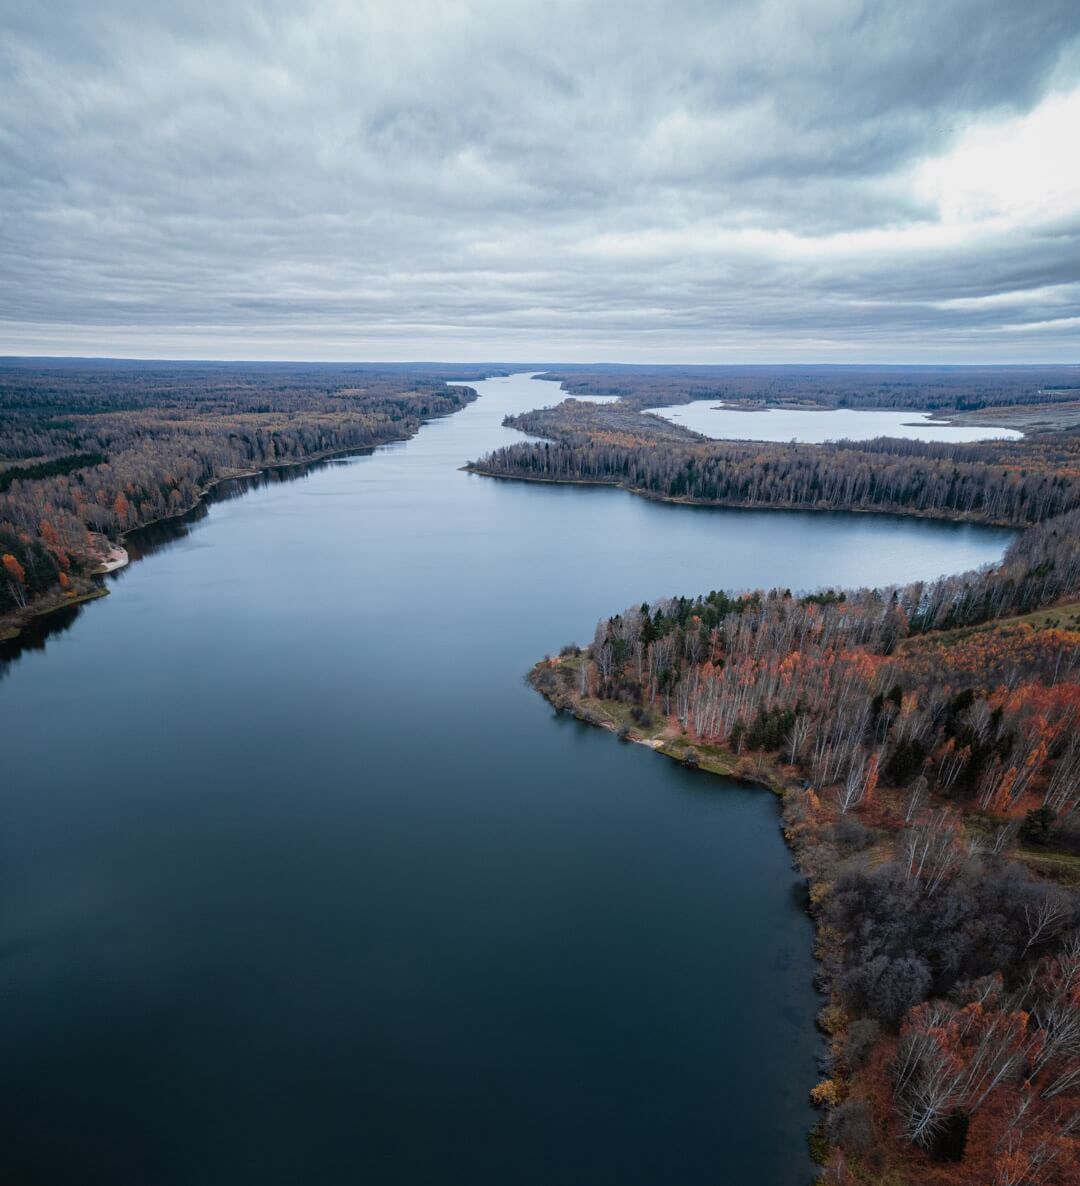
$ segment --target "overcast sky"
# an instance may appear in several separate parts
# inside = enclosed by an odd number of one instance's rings
[[[0,352],[234,358],[693,361],[1080,361],[1080,2],[1076,0],[780,0],[774,3],[521,0],[0,0]]]

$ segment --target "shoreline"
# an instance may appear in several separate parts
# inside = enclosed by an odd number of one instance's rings
[[[559,478],[534,475],[501,473],[470,463],[461,467],[462,471],[498,480],[529,482],[541,484],[613,488],[659,503],[716,509],[780,512],[798,512],[877,515],[900,519],[914,519],[976,525],[1021,532],[1033,524],[1017,524],[1007,521],[945,511],[941,512],[916,510],[904,511],[873,507],[841,507],[801,504],[775,503],[720,502],[684,496],[663,495],[621,482],[584,478]]]
[[[120,543],[113,545],[107,558],[81,578],[79,590],[74,596],[64,595],[62,600],[54,601],[52,597],[39,599],[21,611],[0,619],[0,643],[15,642],[30,625],[70,607],[107,596],[112,592],[107,585],[95,583],[101,577],[129,566],[132,561],[128,551],[121,542],[149,527],[181,519],[199,507],[217,487],[227,482],[254,478],[273,470],[321,464],[338,457],[367,455],[384,445],[404,443],[414,438],[425,424],[445,417],[436,415],[420,421],[416,428],[405,435],[392,437],[371,445],[353,446],[321,451],[302,458],[268,462],[250,469],[219,475],[201,486],[193,503],[181,510],[140,523],[120,534]],[[467,384],[458,384],[474,392],[463,408],[476,399],[475,391]],[[462,408],[457,408],[443,415],[452,415]]]
[[[583,704],[580,695],[542,686],[540,674],[562,668],[562,657],[544,659],[535,664],[526,677],[530,686],[559,714],[567,713],[582,723],[614,734],[618,739],[644,748],[708,776],[770,793],[777,800],[779,829],[795,870],[804,879],[805,893],[801,908],[813,926],[812,956],[817,966],[812,985],[820,1000],[814,1026],[826,1045],[819,1056],[819,1065],[824,1066],[831,1058],[830,1047],[842,1030],[838,1024],[834,979],[829,968],[835,968],[839,945],[838,937],[830,934],[822,919],[819,907],[824,899],[828,877],[807,858],[814,839],[798,826],[795,799],[801,789],[783,773],[781,764],[772,758],[740,759],[725,747],[697,744],[684,736],[647,737],[633,727],[622,725],[600,705],[614,702],[600,701],[597,707]],[[823,1114],[805,1133],[811,1158],[823,1167],[829,1150]],[[695,753],[697,761],[686,762],[687,751]],[[810,1099],[818,1106],[812,1088]]]
[[[100,564],[91,574],[93,576],[106,574],[124,568],[131,562],[131,557],[126,548],[120,545],[113,545],[106,540],[107,547]]]
[[[10,620],[0,621],[0,644],[16,642],[30,626],[38,622],[64,610],[79,606],[84,603],[108,596],[109,588],[102,586],[95,586],[70,595],[65,594],[62,601],[44,604],[36,603],[34,608],[29,607],[19,615],[16,623]]]
[[[320,451],[302,458],[268,462],[256,467],[223,474],[211,479],[200,487],[195,502],[182,510],[145,521],[121,533],[121,541],[149,527],[179,519],[195,510],[219,486],[228,482],[257,478],[263,474],[279,469],[285,470],[310,465],[317,465],[339,457],[362,456],[371,454],[377,449],[386,445],[404,443],[414,438],[424,425],[444,417],[434,416],[420,422],[416,430],[405,436],[389,438],[371,445],[353,446]],[[452,415],[461,408],[445,414]]]
[[[610,702],[598,701],[596,706],[582,703],[582,697],[549,692],[541,685],[539,677],[545,669],[551,670],[562,665],[559,659],[538,661],[526,677],[529,684],[559,713],[568,713],[582,722],[615,734],[621,740],[641,746],[691,769],[697,769],[709,774],[768,791],[782,800],[789,787],[781,775],[779,766],[771,762],[761,764],[757,769],[739,768],[738,757],[725,748],[697,743],[683,736],[646,736],[639,730],[622,724],[601,706]],[[698,762],[686,762],[686,755],[691,751],[697,755]]]
[[[835,832],[849,807],[832,803],[830,787],[811,787],[798,768],[783,761],[787,750],[748,750],[739,756],[725,741],[700,742],[653,697],[604,698],[589,691],[597,688],[582,666],[589,661],[589,649],[572,645],[535,663],[525,678],[553,709],[695,769],[740,785],[767,789],[777,796],[781,832],[803,886],[798,902],[813,926],[812,953],[817,966],[812,981],[819,998],[814,1025],[822,1040],[819,1068],[820,1081],[810,1089],[810,1099],[820,1116],[805,1132],[811,1156],[822,1167],[848,1166],[846,1138],[829,1125],[848,1100],[857,1101],[887,1159],[875,1167],[859,1153],[851,1164],[853,1183],[920,1181],[937,1159],[932,1148],[902,1143],[893,1130],[895,1115],[875,1093],[873,1076],[886,1064],[902,1030],[876,1032],[877,1063],[851,1062],[848,1043],[863,1013],[845,999],[844,978],[860,933],[840,926],[829,910],[839,878],[855,868],[872,869],[895,858],[896,840],[912,816],[904,814],[904,794],[889,782],[863,805],[870,810],[850,817],[861,827],[862,842],[856,850],[845,849]],[[1016,812],[972,802],[958,814],[958,842],[1003,868],[1011,866],[1031,885],[1080,887],[1080,863],[1067,849],[1045,848],[1031,841],[1000,849],[986,847],[988,834],[1003,821],[1020,821],[1026,800]],[[944,642],[982,630],[1008,630],[1022,624],[1034,629],[1071,630],[1080,639],[1080,603],[1073,594],[1044,608],[975,625],[904,639],[899,646],[937,637]]]

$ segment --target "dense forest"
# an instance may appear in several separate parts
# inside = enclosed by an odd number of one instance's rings
[[[0,618],[85,595],[106,543],[143,524],[191,509],[211,482],[260,469],[372,446],[412,435],[424,419],[453,412],[476,396],[469,388],[445,386],[445,380],[475,378],[476,368],[378,368],[359,366],[70,362],[8,362],[0,367]]]
[[[943,409],[966,411],[998,407],[1076,401],[1080,396],[1080,366],[944,366],[634,366],[575,367],[548,371],[541,377],[563,381],[569,394],[583,398],[617,395],[628,405],[641,408],[709,398],[826,407],[897,408],[926,411]]]
[[[730,506],[808,509],[853,509],[969,519],[1020,527],[1080,507],[1080,435],[1047,432],[1034,439],[956,445],[887,438],[820,445],[708,440],[651,416],[620,408],[568,400],[556,408],[514,416],[507,423],[525,432],[552,439],[522,442],[496,451],[471,464],[475,472],[520,479],[615,484],[652,497]]]

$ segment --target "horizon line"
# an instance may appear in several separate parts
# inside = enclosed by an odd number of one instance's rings
[[[342,359],[173,357],[152,355],[22,354],[0,354],[0,364],[43,362],[142,363],[243,366],[385,366],[539,368],[546,370],[601,367],[675,369],[765,368],[964,369],[1080,369],[1080,360],[1031,362],[1012,361],[960,362],[850,361],[658,362],[640,361],[630,362],[602,359],[587,362],[490,359],[453,361],[421,358]]]

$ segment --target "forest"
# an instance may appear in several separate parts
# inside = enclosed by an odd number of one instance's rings
[[[588,648],[569,647],[533,670],[533,683],[556,706],[656,746],[687,764],[749,777],[782,789],[786,834],[809,881],[827,996],[820,1023],[831,1038],[826,1077],[812,1093],[826,1114],[813,1139],[832,1181],[879,1183],[895,1168],[927,1183],[1068,1183],[1080,1172],[1080,811],[1080,511],[1019,535],[998,568],[895,588],[824,591],[800,597],[788,590],[675,598],[630,608],[600,623]],[[1056,868],[1059,880],[1035,875]]]
[[[825,1001],[818,1020],[828,1040],[822,1079],[810,1094],[823,1113],[810,1142],[828,1183],[926,1183],[932,1186],[1062,1186],[1080,1180],[1080,508],[1077,496],[1077,436],[1043,431],[1019,441],[957,446],[885,439],[820,446],[709,441],[643,414],[625,400],[613,406],[574,403],[513,418],[512,425],[544,439],[523,442],[476,462],[477,472],[538,480],[608,482],[651,497],[728,505],[874,510],[1008,524],[1022,529],[993,568],[892,587],[679,596],[633,606],[599,623],[588,647],[570,644],[531,672],[533,685],[556,707],[700,770],[760,782],[781,794],[785,834],[808,885]]]
[[[1024,526],[1080,506],[1080,435],[1060,431],[1022,440],[957,445],[888,438],[821,445],[709,440],[655,417],[622,408],[568,400],[556,408],[515,416],[507,422],[522,431],[549,439],[521,442],[496,451],[472,463],[474,472],[519,479],[613,484],[650,497],[715,505],[801,509],[866,510]]]
[[[454,412],[476,396],[469,387],[446,387],[446,379],[465,381],[483,372],[468,367],[423,368],[281,364],[208,364],[9,360],[0,365],[0,632],[26,614],[87,595],[104,550],[134,528],[191,510],[212,482],[272,466],[294,463],[407,438],[428,418]]]
[[[542,378],[563,381],[569,394],[586,400],[591,396],[620,396],[624,404],[638,408],[667,405],[708,398],[798,406],[880,408],[968,411],[989,408],[1076,401],[1080,396],[1080,367],[1074,366],[787,366],[597,366],[562,368],[543,373]]]

